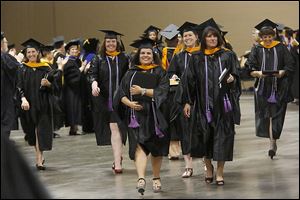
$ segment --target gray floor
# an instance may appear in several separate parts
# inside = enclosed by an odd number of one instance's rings
[[[124,174],[114,175],[111,170],[112,160],[112,151],[110,146],[100,147],[96,145],[94,134],[75,136],[68,136],[68,129],[64,128],[59,131],[62,137],[54,139],[53,151],[45,152],[47,170],[38,172],[34,169],[35,159],[34,148],[27,145],[23,138],[23,131],[13,131],[11,136],[32,166],[33,171],[37,174],[45,184],[53,198],[70,198],[81,199],[85,198],[96,199],[147,198],[151,199],[172,198],[201,198],[205,199],[220,198],[271,198],[288,199],[299,198],[299,105],[289,104],[282,136],[278,143],[278,150],[277,155],[273,161],[267,156],[269,145],[268,139],[255,137],[253,95],[242,95],[241,100],[242,119],[241,125],[236,127],[236,134],[234,152],[234,161],[225,163],[225,170],[224,174],[225,186],[219,187],[214,184],[208,185],[204,182],[204,169],[201,159],[194,159],[194,175],[188,179],[180,178],[184,168],[184,160],[171,161],[164,157],[161,174],[163,190],[161,193],[152,193],[152,181],[150,159],[148,163],[146,179],[147,183],[144,197],[140,196],[135,189],[137,176],[133,162],[128,157],[128,149],[126,145],[123,162]]]

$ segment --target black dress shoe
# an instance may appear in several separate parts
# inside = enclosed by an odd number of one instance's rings
[[[53,138],[60,138],[61,136],[59,134],[55,133],[53,133]]]
[[[79,135],[81,135],[76,132],[78,131],[71,131],[70,130],[69,135],[74,136]]]
[[[45,170],[47,168],[45,166],[41,165],[40,166],[36,164],[37,171],[38,170]]]

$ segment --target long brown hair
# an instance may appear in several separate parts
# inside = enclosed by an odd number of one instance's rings
[[[210,26],[209,26],[205,28],[202,34],[201,41],[201,50],[203,53],[206,48],[207,50],[206,37],[209,35],[207,34],[211,34],[215,36],[216,38],[217,36],[218,44],[217,42],[217,47],[221,47],[224,43],[224,42],[220,33],[218,30]]]

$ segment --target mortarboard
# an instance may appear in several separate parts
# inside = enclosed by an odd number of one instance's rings
[[[168,39],[169,40],[173,39],[175,36],[176,38],[179,32],[177,29],[179,28],[176,25],[172,24],[171,24],[169,25],[163,30],[159,32],[160,34],[161,35]]]
[[[99,30],[97,31],[101,31],[105,33],[105,37],[103,38],[108,39],[106,38],[111,39],[117,39],[117,37],[118,35],[123,36],[124,36],[124,35],[115,31],[109,30]]]
[[[155,41],[152,40],[148,38],[140,38],[142,39],[135,40],[129,45],[135,48],[150,48],[152,49],[155,44]]]
[[[83,42],[82,48],[83,48],[86,53],[95,52],[96,52],[98,44],[99,44],[99,40],[95,38],[89,38],[84,41]]]
[[[222,32],[219,27],[218,25],[213,18],[211,18],[202,23],[197,26],[196,28],[198,32],[199,38],[203,37],[202,36],[202,34],[205,28],[209,27],[209,26],[214,28],[218,31],[219,31],[220,34],[222,34]]]
[[[8,45],[8,51],[13,48],[15,48],[15,44],[12,44]]]
[[[79,46],[80,44],[80,39],[74,39],[72,40],[71,40],[66,44],[65,49],[66,51],[69,50],[70,47],[74,45]]]
[[[273,29],[277,27],[278,25],[270,20],[268,19],[266,19],[264,20],[255,26],[256,29],[259,30],[260,30],[264,27],[272,27]]]
[[[43,44],[39,42],[32,38],[31,38],[27,40],[21,44],[24,48],[25,46],[25,49],[24,50],[28,48],[34,48],[38,50],[40,50],[42,46],[44,46]]]
[[[152,25],[151,25],[143,32],[146,34],[150,32],[155,31],[158,33],[161,29],[161,28],[156,27]]]
[[[58,36],[54,38],[53,39],[53,45],[55,49],[57,49],[61,47],[64,43],[64,37],[62,36]]]
[[[117,39],[118,34],[120,37],[120,41],[121,45],[120,43],[121,47],[121,51],[125,51],[125,47],[122,41],[121,36],[125,36],[124,35],[115,31],[111,30],[101,30],[103,29],[97,31],[101,31],[105,33],[105,35],[104,39]]]
[[[178,31],[180,31],[180,33],[183,37],[183,33],[189,31],[194,31],[192,32],[196,33],[196,29],[194,28],[198,25],[197,24],[189,22],[186,21],[185,23],[178,28]]]

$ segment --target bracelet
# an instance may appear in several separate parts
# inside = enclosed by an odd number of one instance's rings
[[[146,88],[142,88],[141,95],[142,96],[144,96],[146,93]]]

